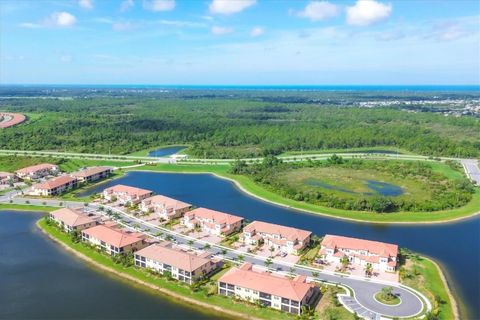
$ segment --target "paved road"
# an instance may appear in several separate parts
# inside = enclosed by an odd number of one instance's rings
[[[467,175],[475,184],[480,185],[480,171],[479,164],[478,160],[472,159],[462,159],[461,162],[464,168]]]
[[[354,297],[348,299],[348,303],[355,305],[357,309],[360,307],[362,316],[367,319],[374,319],[382,315],[394,317],[409,317],[420,313],[423,309],[423,304],[419,297],[413,293],[408,289],[402,287],[395,283],[383,282],[373,279],[368,279],[361,277],[345,276],[300,265],[294,265],[283,261],[273,260],[273,264],[268,267],[277,272],[290,273],[294,267],[293,273],[303,275],[315,280],[344,285],[352,289],[354,293]],[[187,235],[183,235],[162,227],[156,226],[128,214],[115,208],[105,206],[103,213],[108,209],[117,213],[118,218],[115,218],[118,222],[124,225],[148,234],[155,237],[160,231],[163,239],[168,235],[172,236],[174,242],[180,245],[190,246],[197,249],[202,249],[207,251],[213,256],[239,263],[239,256],[243,256],[243,261],[251,263],[258,266],[264,267],[266,258],[259,256],[238,251],[218,245],[210,244],[210,248],[205,248],[205,241],[192,238]],[[393,286],[393,294],[397,294],[400,297],[402,302],[396,306],[390,306],[379,303],[374,299],[374,295],[386,286]],[[24,204],[28,201],[32,204],[58,206],[61,201],[63,206],[76,207],[83,206],[83,203],[68,201],[64,201],[49,199],[32,199],[16,197],[12,199],[13,203]],[[2,196],[0,201],[10,201],[10,197]],[[93,204],[88,205],[93,209],[97,209],[99,205]],[[312,275],[316,272],[320,274],[315,277]],[[190,240],[194,241],[193,245],[189,245]]]

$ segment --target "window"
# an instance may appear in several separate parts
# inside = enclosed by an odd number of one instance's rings
[[[271,305],[271,301],[261,299],[259,300],[262,305],[265,306],[270,307]]]
[[[291,303],[290,302],[290,300],[285,298],[282,298],[282,303],[287,304]]]
[[[220,282],[219,285],[220,288],[226,288],[226,283],[222,282]]]
[[[295,314],[299,314],[299,309],[294,307],[291,307],[291,311],[290,312]]]
[[[271,295],[266,293],[260,292],[260,298],[262,298],[266,299],[271,300]]]
[[[290,307],[285,305],[282,305],[281,308],[282,311],[286,312],[290,312]]]
[[[298,307],[299,306],[299,302],[297,301],[291,300],[291,305],[293,306],[297,306]]]
[[[227,288],[230,290],[235,290],[235,286],[230,284],[227,284]]]

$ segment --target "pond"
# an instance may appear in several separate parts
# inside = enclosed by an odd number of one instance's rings
[[[137,286],[88,266],[81,260],[68,253],[44,235],[36,228],[35,223],[43,214],[11,211],[0,211],[0,250],[1,254],[0,265],[0,319],[167,319],[224,319],[224,317],[210,313],[204,313],[199,309],[190,308],[171,299]]]
[[[170,147],[165,147],[150,151],[148,154],[148,156],[153,157],[165,157],[173,155],[187,148],[188,147],[182,146],[168,146]]]
[[[387,196],[394,197],[402,195],[404,191],[401,187],[391,184],[375,180],[368,180],[365,182],[366,186],[374,192],[367,192],[361,193],[345,188],[339,186],[335,186],[314,178],[309,178],[304,181],[304,184],[309,186],[323,188],[329,190],[338,191],[351,194],[364,194],[362,195],[370,196],[378,194],[383,196]]]

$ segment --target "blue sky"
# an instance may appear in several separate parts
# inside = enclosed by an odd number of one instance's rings
[[[130,0],[110,1],[106,0],[14,1],[0,0],[0,83],[77,84],[274,84],[278,85],[329,84],[480,84],[480,5],[478,1],[433,1],[411,0],[394,1],[374,0],[319,1],[231,0]]]

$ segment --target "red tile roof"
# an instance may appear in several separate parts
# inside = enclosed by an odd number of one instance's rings
[[[153,193],[152,191],[144,189],[134,187],[130,186],[122,185],[119,184],[111,187],[104,190],[104,192],[111,193],[125,193],[129,195],[130,196],[136,197],[140,197]]]
[[[52,170],[57,167],[56,165],[46,163],[40,164],[27,167],[20,169],[14,172],[22,174],[27,174],[34,173],[41,170]]]
[[[229,225],[237,223],[243,220],[243,218],[238,216],[233,215],[205,208],[198,208],[184,214],[191,219],[195,218],[197,219],[210,219],[217,223],[221,224],[225,223]]]
[[[84,178],[98,174],[102,173],[106,171],[112,170],[112,168],[110,167],[105,167],[99,166],[97,167],[91,167],[72,173],[72,176],[79,178]]]
[[[304,277],[298,277],[292,280],[287,278],[277,276],[267,273],[253,272],[251,264],[246,263],[239,268],[233,267],[218,280],[219,282],[223,282],[250,289],[297,301],[303,300],[310,290],[314,287],[313,284],[307,284]]]
[[[321,244],[323,246],[332,249],[340,248],[342,249],[365,250],[370,253],[378,255],[382,257],[390,257],[388,256],[396,257],[398,254],[398,245],[380,242],[361,239],[340,236],[332,235],[326,235],[323,240]]]
[[[23,122],[27,119],[26,118],[23,114],[13,113],[7,113],[4,112],[0,113],[0,119],[4,119],[0,122],[0,128],[5,128],[10,127]]]
[[[310,237],[312,233],[309,231],[304,230],[291,227],[274,224],[261,221],[254,221],[248,225],[244,228],[244,232],[251,232],[255,231],[258,233],[276,234],[281,236],[281,238],[285,238],[288,240],[293,241],[297,240],[301,242],[305,241],[306,239]]]
[[[89,236],[97,239],[103,241],[108,244],[120,248],[136,243],[143,240],[143,238],[139,237],[138,234],[133,233],[129,233],[125,231],[111,227],[108,227],[104,225],[97,225],[97,226],[81,231]]]
[[[66,225],[74,227],[91,223],[96,222],[93,219],[83,214],[76,210],[68,208],[61,208],[63,209],[56,210],[52,212],[51,213],[51,214],[56,220],[63,221]]]
[[[154,244],[136,252],[135,254],[143,256],[149,259],[163,263],[182,269],[186,271],[192,272],[204,265],[210,264],[210,260],[193,254],[167,247],[164,245]]]
[[[184,202],[171,198],[161,195],[157,195],[150,197],[143,200],[144,203],[150,203],[150,205],[154,205],[163,206],[167,209],[179,210],[191,207],[192,205],[188,203]]]
[[[78,179],[68,176],[60,176],[51,179],[42,183],[35,184],[33,187],[35,189],[41,189],[50,190],[76,181]]]

